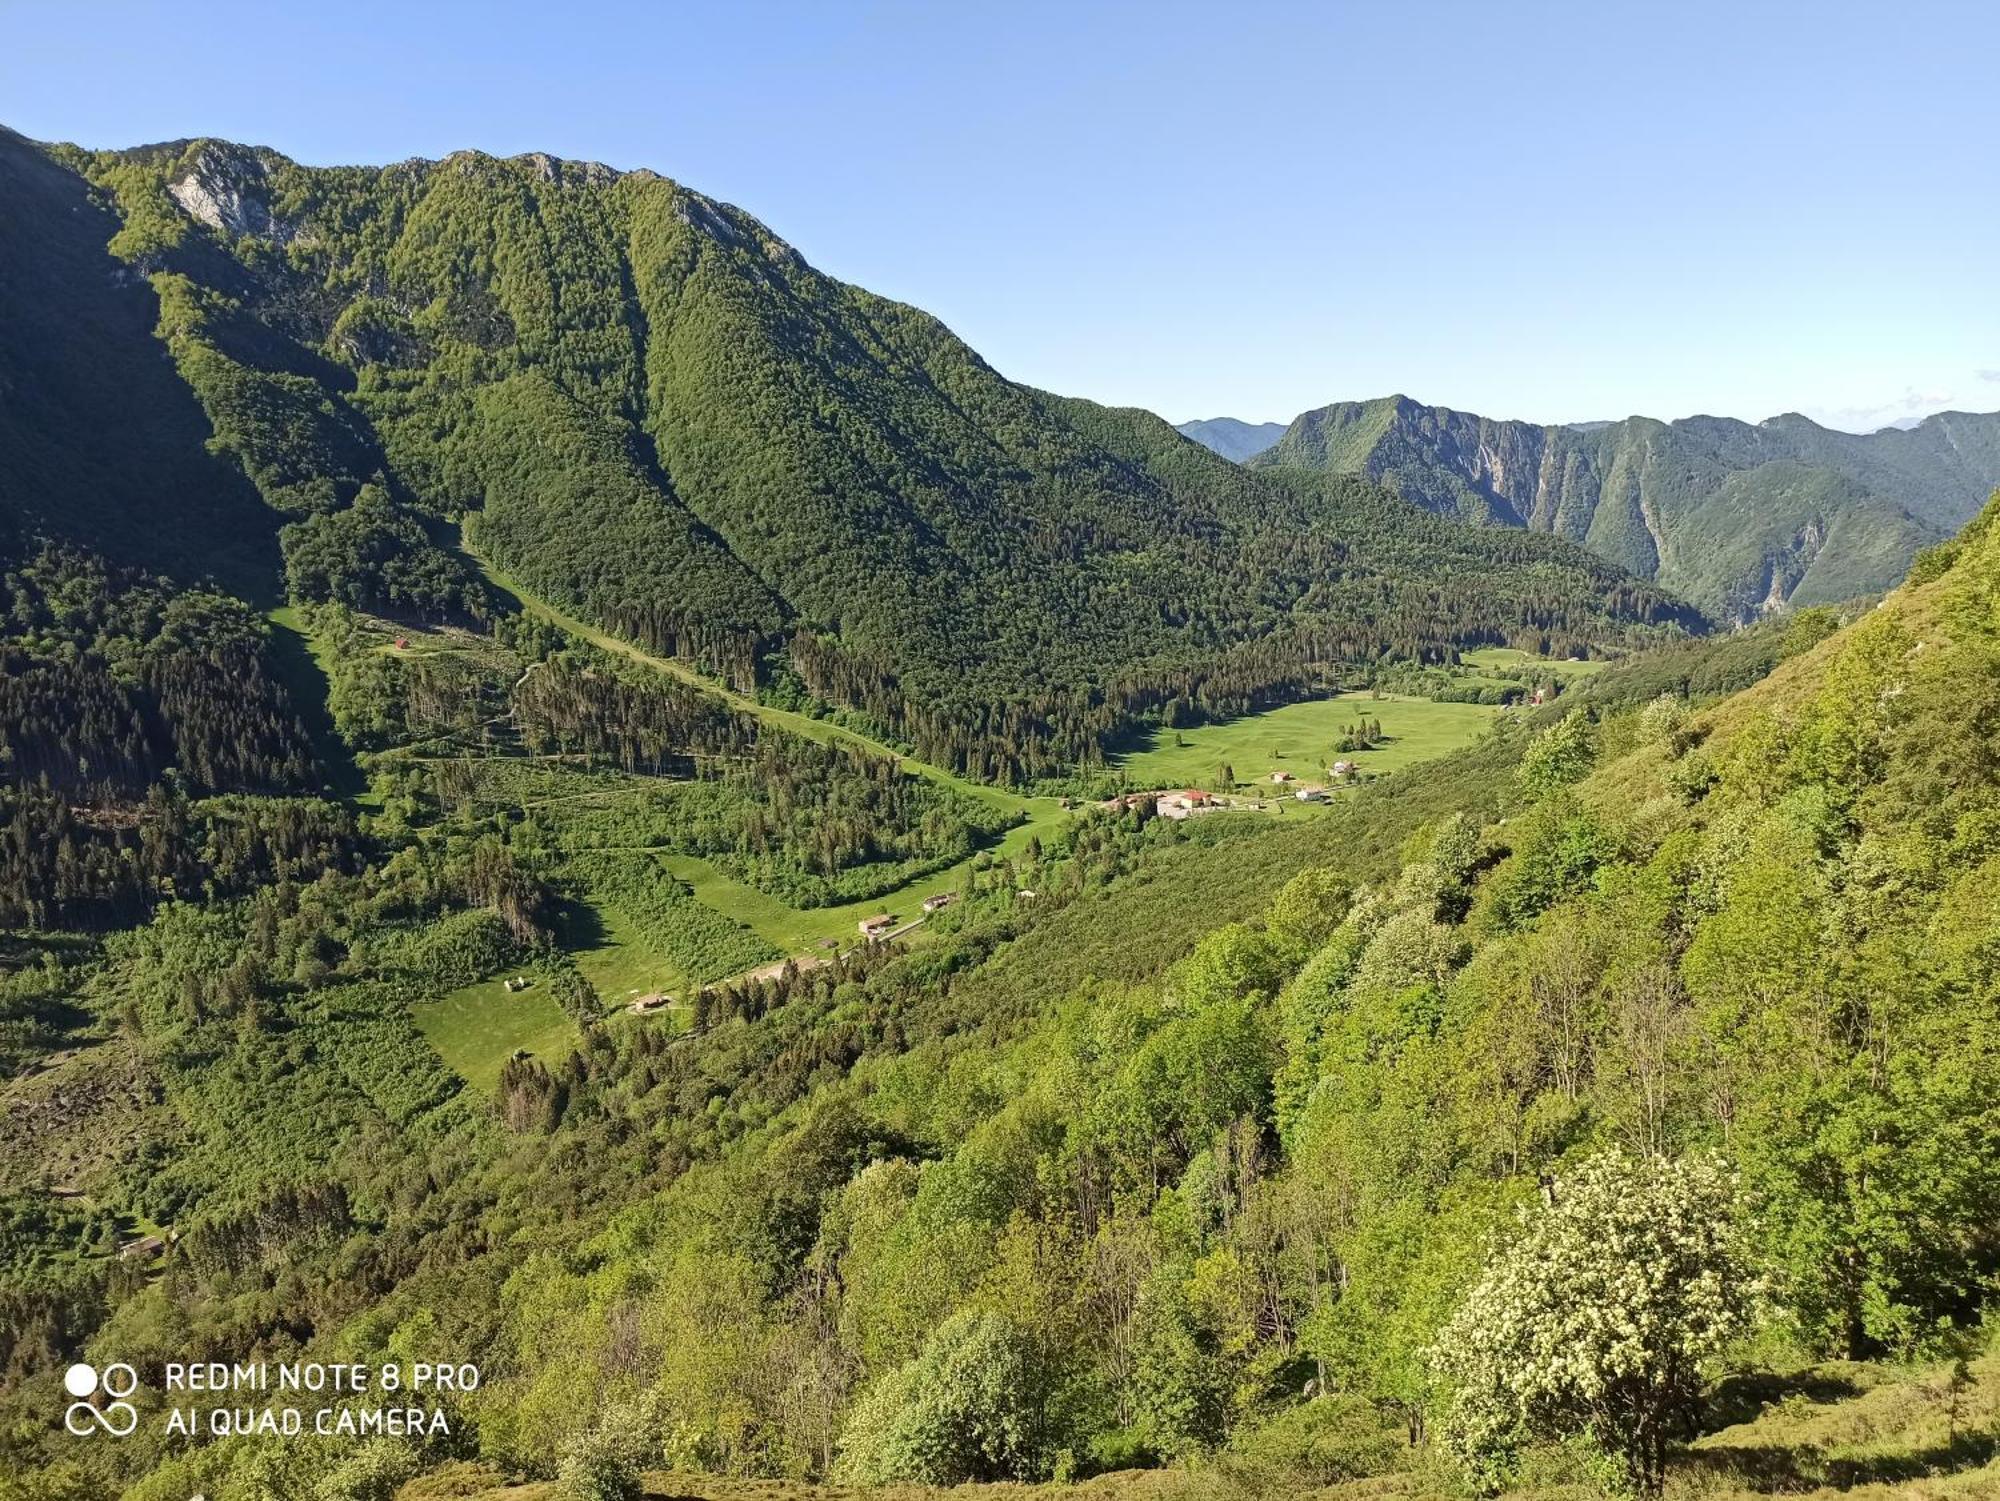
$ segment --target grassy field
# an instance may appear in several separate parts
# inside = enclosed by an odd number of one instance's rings
[[[1610,665],[1608,661],[1598,660],[1571,661],[1540,657],[1512,648],[1485,648],[1461,653],[1460,660],[1466,666],[1485,671],[1508,671],[1531,670],[1566,682],[1596,674]]]
[[[1134,785],[1143,787],[1192,786],[1212,788],[1224,762],[1232,768],[1239,784],[1268,786],[1272,772],[1289,771],[1301,782],[1319,781],[1334,758],[1354,760],[1364,773],[1380,775],[1444,755],[1480,737],[1502,711],[1496,708],[1353,692],[1332,698],[1293,704],[1220,724],[1154,732],[1142,747],[1117,762]],[[1345,727],[1365,718],[1381,720],[1385,740],[1376,750],[1339,754],[1335,748]]]
[[[620,1010],[639,996],[662,992],[682,997],[690,987],[687,975],[672,961],[657,951],[620,910],[608,903],[590,903],[590,910],[598,929],[588,946],[574,946],[570,952],[577,966],[610,1008]]]
[[[496,1085],[502,1066],[516,1050],[525,1050],[552,1062],[568,1052],[577,1039],[576,1028],[541,983],[519,993],[508,993],[498,977],[459,989],[433,1003],[420,1003],[412,1007],[413,1020],[447,1064],[473,1087],[489,1094]]]
[[[860,920],[886,912],[907,920],[921,915],[921,903],[927,896],[959,889],[967,861],[909,883],[887,896],[823,908],[795,908],[761,889],[736,880],[700,857],[670,854],[663,858],[675,875],[690,886],[698,900],[742,923],[787,954],[826,953],[829,939],[843,950],[857,941]],[[1031,837],[1070,816],[1053,799],[1035,799],[1037,806],[1028,822],[1013,827],[989,852],[997,858],[1010,857],[1024,848]],[[921,929],[906,941],[921,941]]]

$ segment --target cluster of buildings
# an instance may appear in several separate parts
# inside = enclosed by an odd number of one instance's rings
[[[1211,795],[1194,789],[1183,789],[1160,793],[1155,800],[1155,816],[1171,819],[1184,819],[1217,806],[1216,801]]]
[[[1274,771],[1270,777],[1270,783],[1289,792],[1297,801],[1311,803],[1324,802],[1334,787],[1358,779],[1360,768],[1355,761],[1347,759],[1335,760],[1327,769],[1325,783],[1300,782],[1290,771]]]
[[[882,913],[860,920],[857,926],[863,939],[870,942],[882,941],[896,931],[900,925],[899,916],[889,913]],[[957,892],[939,892],[923,899],[921,909],[923,916],[928,917],[953,904],[957,898]]]
[[[1174,820],[1185,819],[1198,813],[1213,811],[1229,806],[1211,794],[1197,789],[1173,789],[1162,791],[1141,791],[1114,797],[1099,805],[1108,812],[1121,812],[1142,807],[1150,808],[1156,816]]]
[[[1099,804],[1104,810],[1117,813],[1145,806],[1161,819],[1182,820],[1198,815],[1236,808],[1264,806],[1261,802],[1227,799],[1199,789],[1183,788],[1122,794]],[[1325,783],[1301,783],[1293,773],[1283,770],[1271,772],[1269,779],[1270,785],[1302,803],[1325,802],[1334,786],[1358,779],[1359,763],[1344,759],[1336,761],[1327,770]]]

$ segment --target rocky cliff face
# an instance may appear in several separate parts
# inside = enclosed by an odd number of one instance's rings
[[[1793,413],[1755,425],[1703,416],[1669,423],[1636,416],[1619,422],[1556,426],[1493,419],[1398,398],[1340,403],[1301,415],[1256,464],[1310,467],[1373,477],[1429,510],[1466,520],[1560,534],[1639,574],[1665,583],[1717,617],[1742,622],[1772,609],[1875,592],[1899,581],[1916,550],[1963,525],[2000,480],[2000,414],[1942,413],[1911,429],[1858,435],[1834,432]]]
[[[297,228],[274,215],[270,206],[266,164],[254,150],[222,143],[204,142],[186,165],[185,170],[167,184],[167,193],[192,219],[233,237],[248,235],[285,244],[296,237]]]

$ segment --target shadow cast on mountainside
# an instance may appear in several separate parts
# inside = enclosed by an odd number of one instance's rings
[[[268,617],[271,663],[307,735],[330,795],[350,802],[368,792],[368,780],[334,722],[328,706],[332,687],[326,672],[313,653],[309,639],[292,619],[275,613]]]
[[[2000,1440],[1991,1434],[1968,1433],[1958,1436],[1952,1443],[1891,1454],[1831,1458],[1812,1448],[1773,1444],[1715,1445],[1681,1451],[1675,1468],[1727,1481],[1759,1493],[1780,1494],[1823,1488],[1845,1490],[1871,1485],[1900,1485],[1974,1469],[1991,1462],[2000,1451]]]
[[[1853,1459],[1833,1459],[1826,1463],[1827,1482],[1842,1490],[1866,1484],[1893,1484],[1977,1468],[1991,1462],[2000,1452],[2000,1438],[1991,1433],[1967,1433],[1958,1435],[1952,1442],[1897,1454]]]
[[[600,913],[586,901],[566,896],[559,901],[556,919],[556,927],[565,947],[573,951],[593,949],[607,942],[610,935]]]
[[[1815,1404],[1828,1404],[1857,1397],[1864,1390],[1850,1376],[1816,1367],[1790,1373],[1763,1371],[1735,1373],[1719,1382],[1709,1400],[1700,1431],[1708,1434],[1756,1420],[1769,1405],[1794,1396]]]

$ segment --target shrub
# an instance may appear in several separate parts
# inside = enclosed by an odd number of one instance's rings
[[[1680,738],[1687,719],[1687,705],[1677,694],[1661,694],[1645,706],[1638,716],[1637,738],[1640,745],[1660,748],[1672,757],[1684,749]]]
[[[579,1434],[567,1444],[562,1454],[550,1501],[640,1501],[644,1491],[639,1479],[637,1447],[628,1431],[615,1418]]]
[[[1040,1375],[1026,1342],[1013,1324],[998,1314],[965,1311],[939,1326],[914,1360],[878,1381],[860,1401],[842,1437],[839,1471],[845,1481],[861,1484],[918,1483],[947,1486],[977,1480],[1035,1478],[1047,1468],[1040,1418]]]
[[[1536,737],[1523,756],[1516,779],[1529,800],[1538,801],[1580,780],[1589,773],[1597,756],[1595,727],[1584,713],[1572,713]]]
[[[384,1439],[366,1444],[345,1459],[322,1479],[313,1491],[314,1501],[391,1501],[401,1486],[414,1476],[418,1468],[417,1456],[408,1443],[397,1439]]]
[[[1295,1483],[1301,1480],[1320,1486],[1392,1473],[1406,1467],[1410,1457],[1404,1427],[1375,1404],[1352,1392],[1329,1394],[1276,1413],[1257,1426],[1246,1426],[1232,1440],[1231,1453]]]

